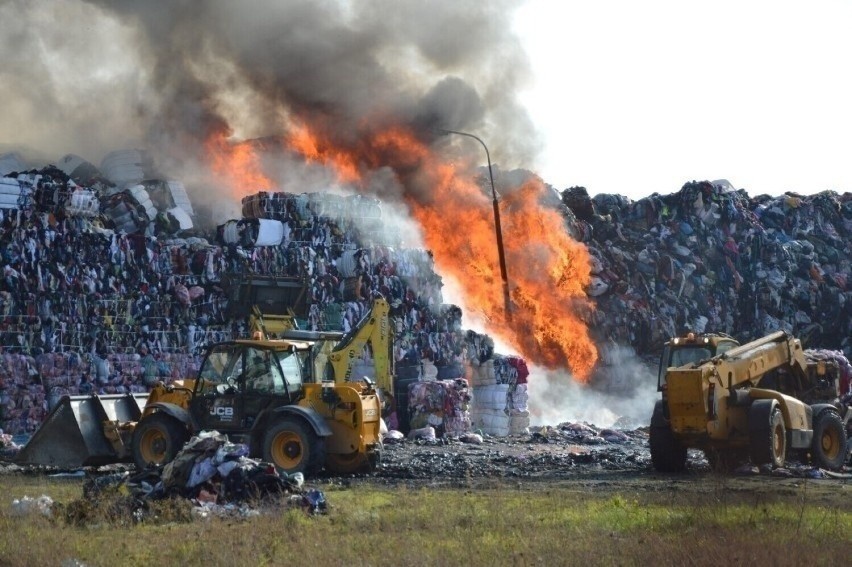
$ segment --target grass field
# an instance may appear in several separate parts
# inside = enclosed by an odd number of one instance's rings
[[[515,484],[463,489],[353,487],[347,488],[322,487],[331,506],[328,515],[310,516],[301,510],[278,507],[254,518],[191,520],[185,503],[162,503],[157,509],[157,516],[140,524],[105,505],[94,507],[82,502],[82,481],[57,480],[44,477],[0,476],[0,565],[89,565],[94,566],[179,565],[535,565],[846,565],[852,551],[852,515],[848,510],[849,485],[839,484],[840,490],[818,493],[806,483],[783,490],[743,490],[722,480],[695,479],[701,489],[687,488],[633,491],[630,487]],[[52,517],[13,515],[12,499],[45,494],[58,503]]]

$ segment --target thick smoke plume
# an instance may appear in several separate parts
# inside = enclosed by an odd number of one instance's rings
[[[539,150],[537,136],[518,95],[531,77],[525,53],[511,30],[516,0],[474,2],[402,0],[215,0],[205,1],[71,0],[51,3],[10,0],[0,6],[3,25],[0,46],[17,55],[0,68],[0,99],[5,102],[0,138],[54,159],[71,151],[97,164],[106,151],[136,146],[147,149],[162,172],[185,181],[195,200],[207,205],[225,195],[234,202],[233,173],[240,172],[244,195],[258,190],[283,190],[295,193],[327,190],[336,182],[358,179],[358,187],[411,214],[431,234],[430,249],[462,227],[465,243],[440,255],[445,266],[450,255],[459,269],[455,275],[470,296],[475,287],[491,298],[499,290],[488,191],[470,184],[475,166],[483,162],[482,146],[466,137],[438,135],[441,129],[474,132],[488,142],[491,160],[504,171],[529,166]],[[515,245],[506,255],[516,276],[513,296],[527,317],[515,316],[513,344],[525,343],[524,352],[556,352],[547,364],[558,365],[568,356],[585,379],[597,356],[575,306],[589,277],[586,249],[561,233],[561,218],[536,206],[541,183],[509,184],[499,181],[507,212],[503,227]],[[255,155],[252,148],[277,146],[288,150]],[[532,239],[533,230],[543,231],[551,238]],[[227,158],[211,165],[211,156]],[[475,228],[479,241],[467,237]]]
[[[359,2],[319,0],[210,1],[206,2],[169,1],[151,2],[100,0],[47,3],[12,0],[0,6],[3,25],[0,41],[5,53],[16,53],[0,68],[0,95],[7,118],[0,123],[0,138],[47,153],[76,152],[96,163],[106,151],[137,144],[154,151],[161,167],[177,175],[176,167],[195,161],[212,132],[239,139],[284,134],[307,114],[325,126],[324,134],[347,146],[365,134],[395,124],[473,130],[488,139],[495,159],[506,165],[528,163],[537,150],[533,128],[516,95],[529,77],[527,57],[510,31],[514,1],[469,3],[374,0]]]

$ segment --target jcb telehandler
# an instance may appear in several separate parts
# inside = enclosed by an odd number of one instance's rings
[[[662,395],[655,406],[651,420],[650,443],[652,462],[657,471],[677,472],[685,469],[688,448],[702,449],[714,469],[723,471],[749,459],[754,463],[782,467],[789,452],[798,452],[820,467],[837,471],[848,461],[847,429],[852,421],[852,410],[846,402],[838,398],[818,399],[812,393],[830,391],[823,383],[820,366],[808,364],[799,340],[780,331],[743,345],[723,334],[689,335],[672,339],[663,350],[658,379],[658,388]]]
[[[140,467],[169,462],[192,435],[204,430],[215,430],[227,434],[231,440],[248,444],[251,455],[273,463],[284,472],[315,473],[324,466],[333,472],[347,472],[376,465],[381,456],[380,401],[371,383],[336,383],[315,378],[312,341],[278,340],[236,340],[211,346],[204,357],[197,378],[156,385],[149,394],[65,397],[52,411],[17,457],[18,463],[48,465],[67,468],[100,465],[131,459]]]

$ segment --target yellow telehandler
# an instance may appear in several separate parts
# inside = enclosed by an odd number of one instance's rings
[[[381,411],[378,394],[371,384],[340,383],[318,380],[313,372],[315,343],[310,341],[253,339],[229,341],[208,347],[196,379],[181,380],[169,385],[157,384],[150,393],[119,396],[75,396],[63,398],[17,456],[17,463],[72,468],[132,460],[140,467],[169,462],[192,435],[205,430],[214,430],[227,434],[232,441],[248,444],[251,455],[272,463],[283,472],[313,474],[325,466],[330,472],[346,472],[375,466],[379,462],[382,448],[380,426]]]
[[[663,350],[658,379],[658,389],[662,394],[653,411],[650,430],[650,447],[653,466],[660,472],[677,472],[685,469],[688,448],[702,449],[714,469],[723,471],[749,459],[756,464],[768,463],[776,467],[782,467],[789,452],[798,451],[822,468],[838,471],[848,460],[847,428],[852,420],[852,409],[840,399],[814,400],[808,393],[832,390],[814,382],[821,381],[819,365],[809,365],[799,340],[781,330],[743,345],[725,334],[690,334],[670,340]]]

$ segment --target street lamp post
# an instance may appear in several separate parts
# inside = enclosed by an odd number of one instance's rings
[[[482,139],[472,134],[463,132],[445,129],[440,129],[440,132],[447,134],[455,134],[472,138],[476,140],[482,145],[485,150],[487,161],[493,200],[493,209],[495,221],[495,226],[497,246],[504,298],[504,305],[506,320],[511,323],[512,318],[510,304],[510,298],[507,272],[502,235],[501,223],[497,196],[494,184],[492,168],[489,151],[486,145]]]

